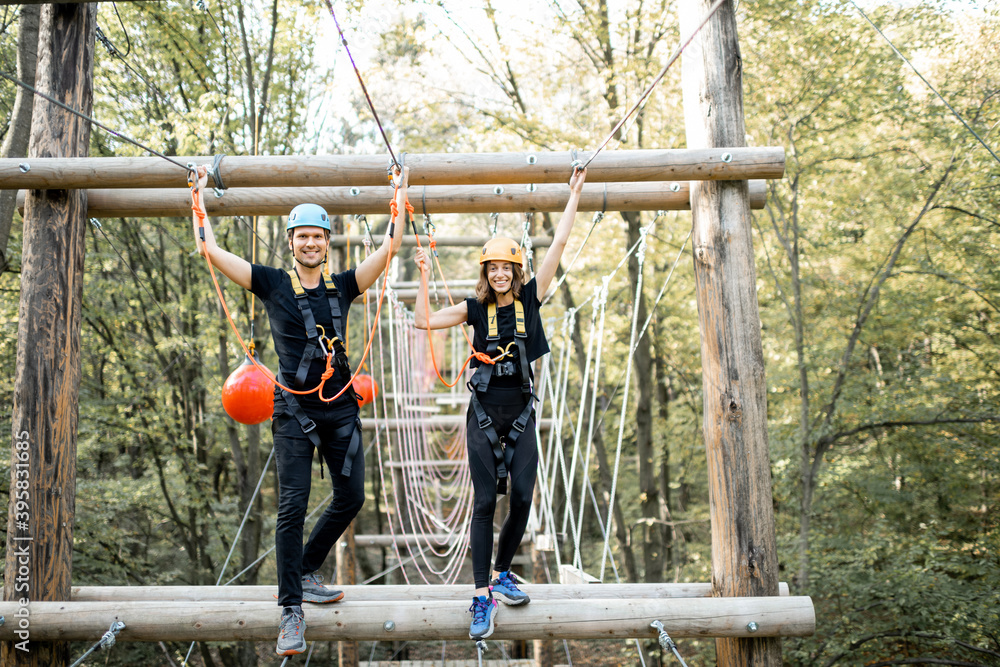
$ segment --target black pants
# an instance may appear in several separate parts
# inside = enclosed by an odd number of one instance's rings
[[[468,457],[474,490],[474,503],[470,536],[475,584],[476,588],[488,587],[490,579],[490,560],[493,549],[493,522],[497,499],[496,485],[497,481],[496,461],[489,440],[480,428],[471,405],[467,414],[467,439]],[[501,572],[508,570],[527,526],[536,478],[538,457],[533,416],[517,440],[508,474],[509,512],[502,525],[494,569]],[[477,395],[486,413],[492,420],[498,436],[502,436],[510,432],[512,423],[520,414],[525,404],[521,389],[509,390],[492,390],[487,394],[481,393]]]
[[[334,545],[360,510],[364,501],[365,468],[363,447],[355,454],[350,478],[341,474],[350,439],[334,440],[331,436],[335,430],[356,420],[357,410],[331,410],[319,419],[313,417],[322,441],[321,454],[327,466],[334,493],[332,501],[317,522],[304,548],[302,540],[310,490],[314,447],[295,419],[286,413],[272,422],[279,488],[278,510],[275,534],[279,606],[301,605],[302,601],[301,577],[320,568]]]

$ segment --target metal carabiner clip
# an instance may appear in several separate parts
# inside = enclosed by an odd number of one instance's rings
[[[326,336],[324,327],[322,325],[316,324],[316,329],[318,330],[321,343],[328,351],[332,351],[333,341]]]
[[[493,358],[494,362],[500,361],[508,357],[514,358],[510,351],[512,346],[514,345],[516,341],[511,341],[505,346],[497,344],[497,351],[503,353]]]

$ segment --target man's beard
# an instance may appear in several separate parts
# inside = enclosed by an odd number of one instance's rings
[[[315,268],[322,265],[325,261],[325,257],[322,258],[315,261],[315,263],[308,263],[302,260],[297,256],[295,256],[295,260],[300,264],[307,268]]]

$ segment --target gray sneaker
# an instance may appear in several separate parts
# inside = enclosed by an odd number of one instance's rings
[[[309,574],[304,575],[301,579],[302,587],[302,597],[304,602],[317,603],[330,603],[339,601],[345,596],[342,591],[329,588],[322,585],[323,577],[314,572]]]
[[[307,646],[304,636],[306,627],[301,606],[292,606],[283,608],[276,649],[276,654],[280,656],[289,656],[305,652]]]

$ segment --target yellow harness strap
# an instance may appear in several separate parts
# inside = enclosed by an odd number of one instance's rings
[[[297,273],[294,269],[289,269],[287,272],[291,281],[294,294],[298,297],[304,295],[305,291],[301,284],[300,280]],[[322,274],[325,286],[328,291],[337,291],[336,286],[330,274],[325,272]]]
[[[293,291],[296,296],[299,297],[303,296],[306,292],[302,286],[297,273],[294,269],[288,269],[287,272],[291,280]]]
[[[495,302],[489,303],[487,309],[488,329],[487,340],[499,340],[497,320],[497,306]],[[523,305],[519,299],[514,299],[515,315],[516,335],[521,338],[526,337],[525,317]]]

